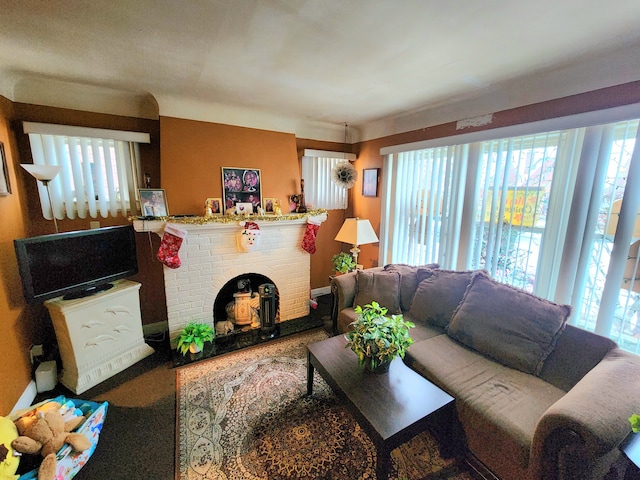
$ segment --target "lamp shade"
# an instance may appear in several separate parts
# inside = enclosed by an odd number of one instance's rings
[[[379,240],[368,219],[348,218],[344,222],[334,240],[353,245],[360,245],[374,243],[378,242]]]
[[[21,164],[22,167],[34,177],[38,180],[45,182],[52,180],[61,171],[61,166],[55,165],[43,165],[25,164]]]

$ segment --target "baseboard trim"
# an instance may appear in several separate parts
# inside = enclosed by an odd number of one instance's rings
[[[155,335],[163,333],[168,332],[168,322],[164,321],[158,322],[147,324],[142,325],[143,334],[146,338],[146,336]]]
[[[322,295],[326,295],[331,293],[331,287],[329,286],[325,286],[327,287],[322,287],[314,289],[311,290],[311,294],[313,298],[314,297]]]
[[[35,380],[31,380],[27,386],[27,387],[10,413],[12,414],[17,411],[30,407],[35,399],[37,394],[37,388]]]

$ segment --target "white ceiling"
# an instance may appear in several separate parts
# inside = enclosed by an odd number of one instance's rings
[[[433,124],[640,79],[640,0],[313,0],[64,0],[43,2],[35,0],[1,0],[0,5],[0,93],[12,100],[99,111],[106,109],[143,116],[165,115],[258,126],[271,122],[275,130],[302,129],[301,124],[321,126],[336,133],[347,123],[365,137]],[[97,97],[108,100],[102,108]]]

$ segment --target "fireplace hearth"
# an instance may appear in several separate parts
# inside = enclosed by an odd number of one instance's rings
[[[317,307],[310,310],[307,316],[276,324],[273,334],[269,336],[263,335],[260,329],[237,329],[227,335],[217,335],[213,342],[206,343],[204,349],[196,354],[188,353],[184,356],[173,348],[172,351],[173,366],[178,367],[204,360],[245,348],[276,340],[305,331],[316,328],[323,328],[332,335],[331,312],[333,297],[329,294],[317,296]]]

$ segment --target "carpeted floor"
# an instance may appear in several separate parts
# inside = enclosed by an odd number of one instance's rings
[[[228,479],[340,479],[375,478],[375,447],[327,385],[316,373],[313,397],[306,396],[306,344],[328,338],[324,330],[316,330],[278,341],[181,368],[176,371],[177,406],[176,477],[181,480]],[[422,479],[476,479],[461,459],[445,459],[440,456],[437,444],[426,432],[392,452],[393,466],[391,478]]]

